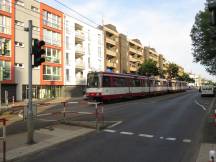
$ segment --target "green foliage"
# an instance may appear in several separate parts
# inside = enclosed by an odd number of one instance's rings
[[[157,63],[154,61],[150,59],[146,60],[143,64],[142,63],[138,71],[138,74],[148,76],[154,76],[159,75],[159,70],[157,66]]]
[[[215,26],[211,26],[209,21],[210,15],[210,13],[207,8],[206,7],[204,11],[199,11],[196,16],[195,18],[195,22],[191,30],[191,34],[190,34],[192,41],[194,61],[199,63],[205,66],[206,70],[211,74],[216,75],[216,28]]]
[[[179,69],[178,65],[177,65],[174,63],[170,63],[167,70],[169,80],[170,79],[176,79],[178,77],[178,73]]]
[[[185,81],[190,83],[194,83],[196,81],[194,79],[190,78],[189,74],[185,73],[184,72],[182,76],[178,76],[178,78],[177,79],[181,81]]]

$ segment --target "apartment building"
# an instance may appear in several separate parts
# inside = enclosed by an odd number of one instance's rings
[[[126,35],[122,34],[119,35],[119,40],[120,58],[120,72],[123,73],[137,73],[138,70],[140,66],[143,62],[144,60],[143,51],[143,47],[140,41],[141,40],[135,39],[128,39]]]
[[[19,100],[26,99],[28,95],[28,59],[29,51],[28,46],[29,48],[28,32],[27,32],[23,29],[28,26],[28,20],[32,20],[33,27],[32,34],[33,39],[40,39],[40,3],[34,0],[16,0],[15,3],[15,9],[16,7],[15,14],[15,43],[14,41],[15,47],[15,81],[17,85],[16,88],[16,99]],[[33,95],[34,99],[39,97],[40,89],[40,67],[38,68],[34,68],[33,71]]]
[[[2,75],[3,82],[2,80],[1,82],[2,86],[1,91],[2,96],[0,96],[0,100],[2,98],[3,100],[4,92],[8,91],[7,92],[12,96],[16,97],[16,89],[15,76],[14,61],[15,57],[14,48],[14,39],[15,41],[14,35],[15,31],[14,30],[15,8],[14,5],[15,1],[13,0],[0,0],[0,49],[1,47],[0,54],[0,68]],[[3,50],[4,45],[6,47],[7,45],[7,49],[8,50],[4,51]],[[13,97],[8,98],[11,100],[12,98]]]
[[[133,40],[128,40],[128,53],[129,59],[128,57],[129,61],[128,59],[129,64],[128,71],[130,73],[136,73],[138,70],[140,66],[143,62],[144,60],[143,51],[143,47],[140,41],[141,40],[135,39],[131,39]]]
[[[178,75],[181,76],[184,74],[184,68],[182,66],[178,65],[179,71],[178,70]]]
[[[62,90],[64,83],[64,64],[63,53],[64,49],[63,36],[64,36],[63,29],[63,20],[64,16],[63,12],[62,12],[43,3],[40,3],[40,39],[45,41],[46,43],[46,60],[40,68],[40,85],[42,86],[40,92],[40,98],[51,97],[57,97],[62,96]]]
[[[85,88],[87,80],[87,76],[88,72],[93,71],[104,71],[104,40],[103,31],[95,27],[91,26],[86,23],[77,20],[70,16],[65,15],[65,46],[64,57],[65,67],[64,65],[65,77],[64,81],[65,89],[65,96],[81,95],[83,89]]]
[[[118,73],[120,72],[120,67],[121,69],[120,62],[120,58],[119,41],[119,34],[115,26],[111,24],[106,24],[108,25],[100,26],[100,29],[102,29],[104,33],[104,60],[105,58],[104,67],[105,71],[108,71]]]
[[[144,47],[144,59],[146,60],[150,59],[156,62],[157,63],[157,67],[160,67],[161,64],[159,63],[160,59],[160,56],[158,52],[153,48],[148,47]]]

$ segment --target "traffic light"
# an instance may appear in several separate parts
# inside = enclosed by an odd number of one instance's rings
[[[40,41],[37,39],[35,39],[34,42],[34,44],[32,48],[32,53],[34,56],[34,63],[33,67],[37,67],[40,66],[44,61],[45,63],[45,51],[44,49],[45,41],[41,40]]]

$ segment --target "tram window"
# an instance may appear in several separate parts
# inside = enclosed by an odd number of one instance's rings
[[[110,87],[111,85],[111,78],[108,76],[103,76],[102,82],[102,86],[105,87]]]
[[[99,87],[99,78],[97,73],[89,73],[87,77],[87,87]]]
[[[154,84],[154,80],[149,80],[150,86],[152,87],[156,86]]]
[[[144,87],[148,87],[148,80],[144,80]]]
[[[155,86],[158,87],[161,85],[160,81],[158,80],[155,81]]]
[[[163,81],[163,86],[167,86],[167,82],[165,81]]]
[[[126,82],[125,78],[115,77],[114,78],[114,85],[117,87],[125,87],[126,86]]]
[[[136,87],[140,87],[141,86],[140,81],[139,79],[135,79],[134,81],[133,79],[133,86]]]

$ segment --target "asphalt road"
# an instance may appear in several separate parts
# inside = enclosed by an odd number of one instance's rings
[[[190,91],[188,92],[168,95],[150,98],[135,100],[124,102],[105,105],[105,118],[108,120],[120,121],[119,124],[111,128],[108,128],[99,133],[95,133],[73,140],[67,142],[32,156],[26,160],[26,162],[78,162],[194,162],[199,149],[199,145],[202,135],[202,129],[205,118],[215,98],[208,98],[210,97],[201,98],[199,93],[196,91]],[[76,108],[80,110],[82,108]]]

